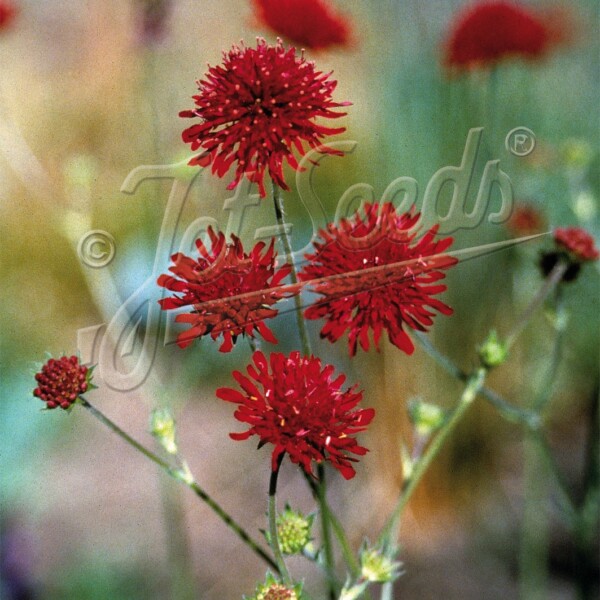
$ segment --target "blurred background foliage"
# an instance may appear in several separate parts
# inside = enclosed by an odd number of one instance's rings
[[[169,256],[158,256],[159,271],[153,271],[159,231],[172,184],[167,180],[147,180],[130,196],[119,191],[127,175],[139,165],[172,164],[188,158],[178,112],[191,106],[196,81],[235,41],[268,34],[255,26],[249,3],[239,0],[173,0],[160,41],[150,39],[140,31],[141,0],[21,0],[17,17],[0,35],[0,271],[2,277],[0,443],[0,474],[3,540],[17,545],[20,563],[39,599],[232,598],[251,591],[264,570],[196,499],[162,481],[155,470],[77,409],[72,415],[40,412],[40,403],[31,396],[36,365],[46,354],[74,353],[79,329],[107,323],[118,306],[147,280],[166,269]],[[498,159],[513,183],[516,204],[526,202],[542,213],[549,227],[581,224],[599,239],[598,200],[600,195],[598,1],[562,2],[574,25],[572,42],[538,63],[509,61],[490,72],[450,76],[440,60],[449,23],[462,1],[347,0],[336,4],[353,19],[358,41],[353,49],[321,52],[313,56],[323,71],[333,70],[339,83],[335,98],[352,101],[342,139],[358,142],[346,158],[326,158],[314,173],[314,189],[332,220],[339,198],[353,184],[371,184],[377,199],[392,180],[404,175],[418,180],[420,197],[433,173],[445,165],[459,165],[469,128],[486,128],[473,184],[476,189],[486,160]],[[481,401],[441,456],[414,500],[403,524],[401,543],[407,573],[397,585],[404,598],[505,598],[517,595],[516,555],[523,510],[521,429],[504,421]],[[129,393],[98,390],[88,397],[137,437],[145,440],[149,410],[159,402],[172,405],[179,423],[182,448],[200,482],[249,528],[262,527],[268,467],[267,454],[231,442],[226,433],[235,429],[228,407],[219,406],[213,390],[250,358],[243,343],[229,355],[219,354],[214,343],[206,339],[185,350],[159,344],[153,378]],[[345,346],[319,341],[317,323],[310,323],[315,352],[341,368],[366,390],[365,404],[375,406],[379,414],[364,442],[371,449],[353,482],[332,482],[332,499],[358,544],[364,535],[374,538],[395,498],[401,478],[399,441],[411,435],[405,408],[412,396],[451,407],[461,389],[418,348],[410,358],[384,342],[382,350],[348,359]],[[464,368],[474,365],[475,347],[492,327],[505,334],[541,282],[536,266],[540,250],[551,245],[549,237],[461,264],[448,273],[445,301],[456,310],[452,318],[439,317],[431,335],[436,344]],[[593,266],[565,292],[569,318],[562,366],[547,420],[554,451],[572,490],[581,485],[590,409],[598,392],[598,269]],[[547,315],[539,314],[504,366],[492,375],[491,384],[517,404],[524,405],[543,380],[553,338]],[[175,248],[188,225],[199,216],[211,216],[225,230],[228,179],[218,180],[205,171],[196,178],[175,236]],[[551,511],[551,598],[574,598],[571,543]],[[103,270],[91,270],[80,262],[75,248],[81,235],[92,228],[111,232],[116,244],[116,258]],[[455,232],[455,249],[512,237],[506,226],[483,222],[479,228]],[[309,216],[293,190],[285,195],[296,249],[305,246],[311,235]],[[518,125],[535,131],[538,147],[528,158],[514,157],[505,148],[505,134]],[[309,512],[312,501],[290,468],[283,475],[281,495]],[[275,223],[269,202],[249,210],[240,237],[249,242],[256,227]],[[285,350],[298,347],[291,314],[277,319],[272,326]],[[447,189],[439,207],[449,206]]]

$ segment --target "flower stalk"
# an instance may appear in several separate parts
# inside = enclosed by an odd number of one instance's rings
[[[285,454],[283,453],[279,455],[276,464],[276,468],[271,471],[269,486],[268,516],[269,524],[270,543],[282,581],[286,585],[291,585],[292,583],[290,575],[284,560],[279,541],[277,526],[276,495],[278,476],[282,461]]]
[[[559,261],[554,267],[537,293],[530,303],[520,316],[505,340],[505,346],[508,351],[512,346],[519,335],[527,325],[536,311],[540,308],[551,293],[562,280],[569,266],[565,261]]]
[[[282,230],[281,237],[285,253],[285,260],[291,269],[290,274],[290,278],[294,287],[298,282],[298,276],[295,264],[289,235],[288,235],[283,196],[281,188],[273,181],[272,183],[274,204],[276,219],[278,224]],[[311,346],[307,328],[302,312],[302,303],[300,295],[296,294],[294,297],[297,326],[300,339],[302,352],[307,357],[312,354]]]
[[[126,442],[162,469],[172,478],[183,483],[193,491],[201,500],[207,504],[228,527],[256,554],[273,569],[279,572],[279,567],[272,557],[248,534],[244,528],[240,525],[207,493],[197,483],[188,469],[175,469],[167,462],[138,442],[91,404],[83,397],[79,395],[79,403],[85,408],[96,418]]]
[[[467,383],[456,407],[438,433],[404,480],[399,498],[395,507],[380,535],[377,546],[386,548],[390,546],[392,535],[396,531],[401,515],[417,486],[448,438],[469,408],[477,395],[481,390],[487,371],[486,367],[480,367],[468,378]]]
[[[324,466],[320,463],[317,468],[318,472],[318,479],[317,500],[319,505],[322,541],[324,546],[326,570],[328,574],[329,595],[330,599],[334,600],[336,592],[335,584],[331,577],[334,571],[334,560],[330,527],[330,514],[326,498],[326,478]],[[277,183],[272,180],[274,208],[277,222],[282,231],[281,237],[284,247],[286,263],[291,267],[290,277],[293,286],[298,283],[298,276],[294,261],[292,249],[286,225],[284,202],[282,192]],[[303,317],[301,296],[297,293],[294,297],[297,326],[303,354],[307,357],[312,354],[311,346],[306,323]]]

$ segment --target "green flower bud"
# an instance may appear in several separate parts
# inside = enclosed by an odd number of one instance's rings
[[[175,455],[178,451],[175,439],[175,423],[169,410],[165,408],[160,409],[155,409],[152,413],[150,427],[151,433],[165,450],[171,455]]]
[[[492,330],[485,341],[478,349],[479,357],[481,362],[484,367],[491,368],[499,366],[505,361],[508,356],[508,349],[504,343],[499,339],[495,330]]]
[[[283,553],[290,555],[301,553],[304,548],[311,539],[311,531],[314,518],[314,515],[304,516],[300,513],[292,510],[289,506],[286,505],[284,512],[278,515],[277,520],[277,529],[280,546]]]
[[[367,581],[374,583],[387,583],[395,580],[400,574],[401,563],[393,560],[389,557],[374,548],[369,548],[365,546],[361,552],[361,577]]]
[[[353,585],[350,587],[345,586],[342,590],[340,595],[339,600],[358,600],[362,595],[368,587],[369,583],[368,581],[364,581]]]
[[[409,402],[408,410],[410,418],[417,432],[420,436],[427,437],[442,426],[446,418],[445,411],[441,408],[433,404],[426,403],[419,399],[414,399]]]

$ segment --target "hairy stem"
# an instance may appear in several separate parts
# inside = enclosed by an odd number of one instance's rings
[[[272,568],[279,573],[279,568],[277,564],[257,542],[214,500],[205,492],[193,478],[189,470],[175,469],[167,462],[138,442],[92,405],[80,395],[79,400],[81,405],[106,426],[134,448],[162,469],[170,476],[188,487],[219,516],[222,521],[256,554]]]

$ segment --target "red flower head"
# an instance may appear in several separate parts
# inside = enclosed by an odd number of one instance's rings
[[[554,239],[559,248],[566,250],[569,254],[571,258],[577,262],[584,262],[597,260],[600,256],[598,249],[595,246],[594,238],[582,228],[576,227],[568,227],[566,228],[557,228],[554,232]]]
[[[2,29],[9,25],[10,23],[16,15],[17,11],[13,4],[6,1],[0,0],[0,29]]]
[[[165,298],[159,301],[162,309],[168,310],[186,306],[193,307],[192,313],[177,314],[176,321],[191,324],[192,328],[178,335],[178,345],[183,348],[187,346],[196,338],[210,333],[213,340],[222,335],[224,340],[220,348],[220,352],[230,352],[239,334],[253,337],[256,330],[267,341],[277,343],[276,338],[263,321],[277,315],[277,310],[271,307],[279,300],[292,294],[273,290],[290,273],[290,267],[286,265],[275,271],[274,239],[264,253],[265,242],[258,242],[249,254],[245,253],[240,239],[231,234],[232,243],[226,244],[224,233],[217,236],[210,227],[208,231],[212,246],[210,253],[200,239],[195,242],[201,257],[194,259],[179,252],[171,257],[174,264],[169,269],[176,277],[164,274],[158,278],[158,285],[184,295]]]
[[[526,236],[540,233],[545,229],[546,223],[544,216],[536,207],[530,204],[518,204],[515,208],[506,224],[507,228],[516,236]]]
[[[328,0],[253,0],[254,9],[260,23],[274,32],[287,38],[293,43],[303,47],[315,50],[328,48],[332,46],[348,46],[351,42],[351,27],[348,19],[342,14],[337,12]]]
[[[455,17],[445,49],[446,54],[445,59],[447,66],[462,69],[468,69],[492,67],[506,58],[515,57],[531,60],[543,58],[564,37],[557,28],[557,15],[551,13],[543,14],[508,1],[484,1],[468,6]]]
[[[221,177],[236,163],[235,178],[227,189],[234,189],[244,175],[258,184],[261,197],[265,196],[264,176],[267,169],[274,182],[285,190],[289,189],[284,180],[283,167],[285,161],[296,170],[301,170],[292,148],[301,156],[305,154],[304,142],[323,153],[342,155],[339,151],[320,145],[323,136],[342,133],[346,128],[327,128],[314,122],[318,117],[337,118],[346,114],[331,110],[350,103],[337,103],[332,100],[332,94],[337,84],[329,75],[316,70],[314,63],[306,60],[303,55],[297,56],[295,48],[285,49],[280,41],[273,47],[260,38],[256,48],[236,47],[224,54],[223,65],[209,68],[206,78],[198,82],[199,94],[194,97],[196,109],[180,112],[181,117],[199,117],[203,122],[191,126],[182,133],[183,140],[190,144],[193,151],[201,148],[209,152],[191,160],[190,164],[204,165],[212,161],[212,172]]]
[[[600,256],[599,252],[595,245],[593,237],[583,229],[578,227],[568,227],[566,228],[557,228],[554,232],[554,240],[556,248],[542,253],[539,265],[544,276],[547,277],[553,270],[559,262],[566,263],[567,267],[562,279],[565,282],[570,282],[576,279],[584,263],[597,260]]]
[[[441,254],[452,244],[452,237],[434,241],[439,226],[435,226],[415,242],[416,233],[407,233],[419,220],[419,214],[407,213],[399,216],[390,202],[382,205],[366,204],[364,218],[357,213],[352,221],[345,219],[338,226],[331,224],[319,233],[322,240],[315,242],[316,253],[307,255],[309,262],[298,276],[304,281],[313,280],[312,289],[324,297],[304,312],[308,319],[325,318],[327,322],[321,331],[321,336],[335,342],[348,330],[350,354],[355,355],[358,341],[364,350],[369,349],[369,328],[373,329],[376,348],[383,329],[387,330],[390,341],[409,355],[415,349],[403,326],[422,331],[433,323],[434,310],[447,315],[452,314],[452,309],[433,297],[446,289],[445,285],[432,285],[446,276],[438,270],[455,265],[458,260]]]
[[[90,386],[91,369],[79,363],[79,359],[75,356],[68,357],[64,356],[59,359],[50,358],[35,377],[38,387],[34,390],[33,395],[46,403],[48,409],[60,408],[67,409],[78,399],[79,395],[87,391]]]
[[[219,388],[216,393],[219,398],[240,405],[234,414],[236,419],[251,426],[246,432],[229,434],[233,440],[245,440],[256,434],[260,439],[260,446],[269,443],[273,443],[272,467],[275,471],[282,453],[288,453],[292,462],[299,464],[307,473],[312,474],[311,462],[328,460],[347,480],[356,475],[351,463],[359,460],[347,454],[364,455],[368,449],[359,446],[353,435],[364,430],[374,417],[374,409],[355,409],[363,396],[353,388],[341,390],[346,377],[342,374],[332,379],[335,368],[331,365],[322,366],[320,359],[313,357],[301,357],[300,352],[292,352],[289,357],[281,353],[272,353],[268,362],[262,351],[256,351],[253,356],[253,364],[247,367],[248,377],[237,371],[232,374],[244,392],[229,388]]]

